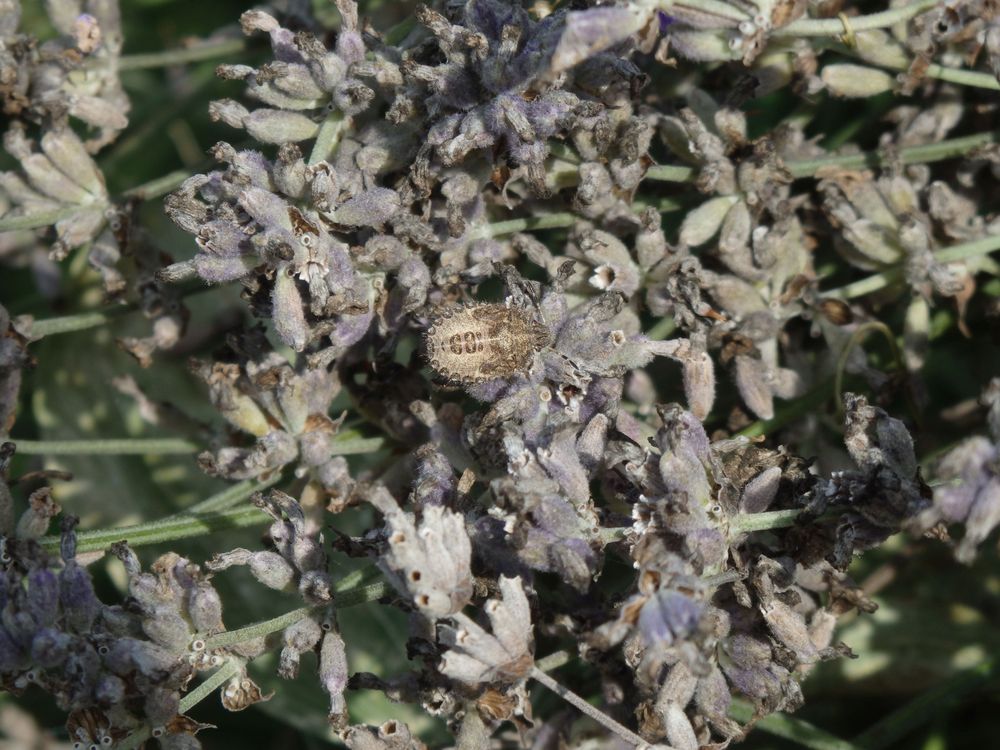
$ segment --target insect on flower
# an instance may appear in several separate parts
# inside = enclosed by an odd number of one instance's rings
[[[424,349],[427,360],[434,371],[452,384],[469,384],[513,376],[528,369],[536,352],[549,344],[551,337],[547,328],[533,317],[527,308],[495,303],[479,303],[444,309],[433,317],[424,335]]]

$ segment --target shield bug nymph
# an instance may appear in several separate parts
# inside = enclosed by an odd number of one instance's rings
[[[534,318],[529,309],[497,303],[479,303],[443,309],[432,318],[424,335],[424,347],[427,360],[434,371],[449,382],[457,384],[472,384],[500,378],[505,378],[527,371],[531,366],[535,353],[550,343],[549,330]]]

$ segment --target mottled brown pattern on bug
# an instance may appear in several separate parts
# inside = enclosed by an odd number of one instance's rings
[[[292,226],[293,232],[297,238],[301,238],[305,234],[319,235],[319,228],[306,219],[300,210],[294,207],[288,207],[288,215]]]
[[[549,343],[548,330],[533,318],[526,309],[491,303],[482,303],[443,309],[432,319],[424,336],[425,353],[430,366],[441,376],[450,382],[468,384],[509,377],[525,371],[530,367],[534,354]]]

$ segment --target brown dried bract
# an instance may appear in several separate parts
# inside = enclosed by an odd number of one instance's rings
[[[484,303],[444,309],[432,319],[424,336],[425,355],[430,365],[437,373],[450,382],[460,384],[472,384],[499,378],[506,378],[525,371],[530,367],[534,354],[549,343],[550,338],[547,328],[533,318],[526,309],[491,303]]]

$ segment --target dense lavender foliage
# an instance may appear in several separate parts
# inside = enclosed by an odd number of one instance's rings
[[[99,600],[77,543],[77,517],[59,506],[59,474],[12,477],[22,380],[45,329],[0,307],[0,434],[11,436],[0,452],[0,686],[15,693],[34,685],[52,696],[77,747],[134,746],[152,734],[163,748],[199,748],[202,726],[181,703],[200,678],[220,674],[223,705],[237,711],[270,697],[248,674],[247,664],[273,651],[281,678],[296,678],[305,654],[329,698],[329,724],[351,749],[424,747],[402,722],[351,726],[351,692],[373,688],[445,721],[462,750],[496,747],[513,736],[523,747],[727,747],[768,713],[796,711],[809,693],[803,678],[820,662],[852,655],[833,630],[839,616],[876,607],[846,571],[854,558],[901,531],[945,541],[959,562],[972,562],[1000,521],[1000,379],[982,383],[975,433],[923,466],[911,431],[932,397],[922,378],[936,308],[955,310],[956,325],[976,339],[965,314],[977,298],[977,277],[996,274],[1000,215],[988,203],[1000,177],[1000,154],[989,130],[998,124],[996,92],[940,74],[950,66],[995,83],[1000,72],[1000,13],[989,1],[922,2],[885,23],[869,23],[847,4],[785,0],[644,0],[523,5],[513,0],[447,0],[416,8],[397,28],[383,28],[352,0],[336,0],[339,21],[329,29],[297,2],[246,10],[239,20],[257,61],[219,65],[233,98],[213,102],[209,114],[231,134],[209,150],[213,165],[174,184],[163,209],[191,244],[164,248],[138,222],[138,195],[112,195],[97,163],[129,125],[129,99],[118,78],[123,36],[117,0],[53,0],[45,4],[56,36],[42,40],[21,32],[19,0],[0,0],[0,95],[7,120],[4,148],[18,165],[0,174],[0,265],[31,268],[43,297],[60,287],[60,260],[86,257],[109,300],[141,309],[150,333],[118,342],[142,368],[152,368],[195,327],[182,299],[192,285],[238,285],[248,315],[190,361],[218,421],[211,427],[170,407],[171,395],[117,380],[147,420],[199,443],[198,468],[215,478],[280,485],[252,494],[264,535],[200,561],[169,552],[145,564],[125,540],[105,547],[124,567],[127,590],[116,604]],[[765,96],[789,89],[805,101],[892,93],[877,154],[824,149],[799,117],[762,127],[749,119]],[[377,675],[352,668],[337,610],[364,597],[407,614],[410,672]],[[297,595],[300,609],[283,624],[229,637],[215,581],[244,565],[262,587]],[[553,651],[584,666],[603,686],[597,717],[533,712],[529,688]],[[832,403],[843,442],[817,457],[807,429],[779,434],[784,410]],[[869,332],[888,333],[896,359],[871,357],[862,342]],[[334,557],[370,561],[365,576],[346,581]],[[752,704],[751,722],[734,719],[733,698]],[[900,310],[900,347],[884,321]],[[384,461],[356,462],[345,455],[380,451]],[[360,533],[341,518],[369,519]]]

